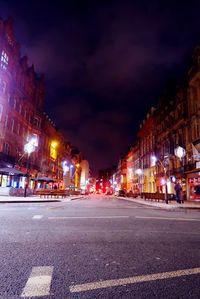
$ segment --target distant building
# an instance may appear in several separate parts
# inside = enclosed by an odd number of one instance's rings
[[[87,185],[89,181],[89,164],[87,160],[82,160],[80,164],[81,169],[80,184],[81,189],[86,189]]]
[[[123,157],[127,160],[127,189],[133,188],[134,175],[133,168],[134,160],[139,162],[138,177],[141,192],[150,193],[174,193],[174,183],[178,180],[181,184],[183,190],[183,194],[189,200],[200,199],[200,46],[193,51],[192,63],[187,75],[179,84],[175,83],[168,86],[159,101],[157,107],[151,109],[147,116],[143,121],[138,132],[138,152],[137,157],[133,157],[133,146],[128,155]],[[117,185],[121,188],[121,179],[123,176],[123,168],[120,160],[118,166],[118,170],[116,174]]]

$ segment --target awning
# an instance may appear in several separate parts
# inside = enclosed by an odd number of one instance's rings
[[[44,177],[38,177],[33,180],[37,181],[48,182],[54,182],[54,180],[52,178],[43,176]]]
[[[0,174],[11,175],[22,176],[26,176],[27,174],[20,171],[14,168],[8,167],[4,167],[6,168],[0,168]]]

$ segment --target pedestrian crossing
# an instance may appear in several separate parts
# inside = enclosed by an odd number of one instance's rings
[[[78,284],[67,282],[67,276],[66,279],[66,284],[62,286],[66,289],[66,293],[80,293],[100,289],[115,287],[119,286],[132,285],[145,282],[168,280],[176,278],[186,277],[191,275],[194,277],[200,275],[200,268],[191,268],[189,269],[184,269],[167,272],[162,272],[145,274],[137,276],[117,278],[114,278],[110,280],[105,280],[85,282],[81,284]],[[55,272],[54,266],[42,265],[44,266],[33,266],[24,286],[22,286],[22,290],[19,294],[19,298],[23,299],[24,298],[28,299],[29,298],[56,298],[56,293],[52,292],[53,274],[55,275],[54,270]],[[59,292],[64,291],[59,288]],[[5,298],[11,298],[10,296]]]
[[[48,296],[50,293],[50,288],[52,277],[53,271],[53,267],[51,266],[43,266],[41,267],[33,267],[30,275],[21,295],[21,298],[34,297]]]

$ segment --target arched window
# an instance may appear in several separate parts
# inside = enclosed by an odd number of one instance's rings
[[[3,106],[4,105],[0,104],[0,122],[2,120]]]
[[[1,54],[1,68],[6,70],[8,65],[9,59],[9,58],[6,52],[3,50]]]

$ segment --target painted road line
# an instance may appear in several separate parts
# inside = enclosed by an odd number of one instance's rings
[[[164,220],[168,220],[183,221],[198,221],[199,223],[200,219],[190,218],[175,218],[165,217],[161,217],[145,216],[135,216],[135,218],[140,219],[149,219]]]
[[[90,216],[88,217],[82,216],[59,216],[55,217],[48,217],[48,219],[114,219],[125,218],[129,218],[129,216],[92,216],[94,217]]]
[[[37,297],[48,296],[50,292],[50,288],[53,270],[53,267],[51,266],[43,266],[39,267],[33,267],[29,278],[22,292],[21,297]]]
[[[43,215],[35,215],[31,218],[34,219],[42,219],[43,217]]]
[[[76,285],[73,285],[69,287],[71,293],[76,293],[80,292],[93,290],[97,289],[114,287],[119,286],[138,283],[150,281],[153,281],[167,279],[175,278],[183,276],[188,276],[196,274],[200,274],[200,268],[194,268],[190,269],[180,270],[176,271],[159,273],[147,275],[128,277],[130,278],[118,279],[109,280],[94,282]]]
[[[164,234],[162,233],[167,234],[182,234],[189,235],[187,234],[192,235],[200,235],[200,232],[193,232],[189,231],[189,232],[184,231],[186,232],[180,231],[174,231],[158,230],[154,230],[156,231],[150,230],[152,231],[146,231],[144,232],[151,233],[160,233]]]

